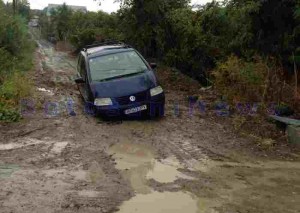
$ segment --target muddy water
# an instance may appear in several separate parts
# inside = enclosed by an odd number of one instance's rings
[[[147,179],[153,179],[161,183],[168,183],[173,182],[179,178],[186,179],[193,179],[193,178],[182,173],[178,171],[179,168],[183,168],[183,167],[175,157],[172,157],[165,159],[160,162],[161,161],[154,161],[153,165],[153,169],[148,171],[147,175]]]
[[[154,213],[167,212],[187,212],[216,213],[218,208],[222,208],[229,203],[235,203],[238,205],[243,205],[242,200],[247,198],[249,192],[256,191],[262,187],[272,187],[276,188],[279,180],[288,183],[287,180],[295,182],[296,172],[299,168],[299,162],[264,161],[252,162],[227,162],[215,161],[205,157],[200,160],[195,160],[183,164],[175,157],[171,157],[161,160],[157,160],[158,157],[152,147],[137,143],[133,143],[128,140],[113,146],[107,151],[112,155],[116,162],[116,168],[120,170],[124,178],[130,183],[136,194],[132,199],[123,203],[120,208],[120,213],[129,213],[136,212],[145,213],[149,212]],[[201,189],[208,190],[203,192],[195,190],[190,190],[188,194],[182,185],[175,189],[183,191],[171,192],[166,188],[158,192],[153,184],[153,181],[160,185],[164,184],[172,187],[183,181],[189,181],[187,180],[197,181],[197,184],[204,184]],[[202,183],[201,178],[195,178],[180,172],[188,170],[197,174],[213,176],[217,185],[213,190],[204,182]],[[207,193],[213,193],[217,195],[214,199],[207,197]],[[285,174],[281,171],[286,170]]]
[[[171,157],[164,160],[159,161],[155,159],[155,153],[151,148],[144,145],[130,143],[129,141],[124,143],[116,144],[109,149],[109,153],[112,154],[117,163],[116,168],[122,171],[124,178],[128,180],[137,195],[129,201],[124,203],[121,207],[120,212],[141,212],[145,213],[149,212],[153,213],[166,212],[185,212],[189,213],[198,212],[197,200],[189,194],[182,192],[156,192],[147,185],[148,180],[152,179],[161,183],[171,183],[180,178],[183,179],[194,179],[180,172],[177,170],[183,167],[175,157]]]
[[[126,170],[138,167],[138,166],[143,165],[152,164],[151,162],[154,160],[155,156],[154,150],[149,147],[145,145],[135,144],[133,144],[128,141],[126,141],[126,142],[114,145],[109,149],[109,153],[112,154],[117,163],[116,168],[120,170]]]
[[[135,180],[132,184],[138,179],[145,181],[151,179],[161,183],[171,183],[180,178],[185,179],[194,179],[180,172],[177,170],[183,168],[179,161],[174,157],[172,157],[159,161],[155,159],[155,153],[151,148],[144,145],[134,144],[126,142],[111,147],[108,153],[113,154],[117,164],[116,168],[120,170],[124,170],[124,173],[130,176]]]
[[[158,192],[154,192],[146,195],[138,195],[126,202],[122,205],[119,212],[122,213],[167,213],[200,213],[197,200],[193,198],[191,194],[180,192],[164,192],[162,193]]]

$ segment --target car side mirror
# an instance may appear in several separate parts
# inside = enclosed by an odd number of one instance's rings
[[[82,77],[78,77],[80,78],[75,79],[75,83],[77,84],[81,84],[85,83],[85,81]]]
[[[153,69],[156,69],[157,68],[157,64],[155,63],[150,63],[150,67]]]

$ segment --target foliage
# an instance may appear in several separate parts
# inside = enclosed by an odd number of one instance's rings
[[[246,99],[264,101],[274,101],[278,103],[284,99],[284,89],[287,95],[289,91],[286,85],[294,71],[294,63],[298,68],[300,64],[300,2],[295,0],[233,0],[215,1],[199,6],[196,11],[189,6],[190,0],[118,0],[121,4],[121,9],[116,13],[108,14],[101,11],[97,13],[93,12],[82,13],[78,12],[67,12],[67,6],[63,5],[65,13],[62,21],[59,13],[54,13],[50,23],[46,20],[45,26],[48,26],[48,34],[53,33],[61,39],[58,25],[64,28],[65,35],[77,49],[87,44],[106,39],[114,39],[123,40],[137,49],[148,59],[155,59],[179,70],[204,84],[211,84],[212,69],[216,81],[216,85],[222,94],[228,92],[231,99]],[[269,62],[273,60],[275,64]]]
[[[65,39],[69,36],[70,30],[71,29],[69,26],[70,20],[72,15],[72,11],[65,3],[60,7],[59,7],[56,9],[52,9],[51,14],[51,22],[54,23],[55,23],[55,28],[57,35],[60,40],[64,40]]]
[[[43,34],[44,36],[55,35],[58,40],[63,40],[68,39],[76,48],[80,48],[88,44],[92,44],[94,42],[98,40],[111,39],[116,39],[121,40],[122,36],[120,32],[117,28],[117,19],[116,15],[112,14],[108,14],[101,11],[97,12],[89,12],[85,13],[77,11],[77,12],[72,11],[66,4],[64,4],[56,9],[51,11],[51,15],[50,20],[46,14],[46,10],[41,16],[41,23]]]
[[[7,108],[0,105],[0,123],[1,121],[8,122],[16,122],[20,120],[21,119],[21,115],[20,114],[17,110],[11,109],[7,109]]]
[[[33,86],[31,81],[26,77],[25,72],[31,69],[33,64],[33,58],[34,44],[29,38],[26,20],[28,17],[28,14],[24,12],[28,5],[27,1],[23,0],[19,1],[17,14],[14,15],[10,4],[4,5],[2,1],[0,1],[0,120],[7,121],[16,121],[20,119],[17,107],[20,99],[31,95]],[[19,12],[23,10],[23,13]]]
[[[27,19],[25,20],[29,20],[30,18],[30,5],[28,1],[29,0],[19,0],[18,2],[18,6],[17,11],[18,9],[18,14],[19,14],[23,17]]]
[[[268,71],[268,67],[266,63],[260,58],[254,59],[254,62],[247,62],[235,56],[230,56],[227,61],[223,63],[219,63],[216,69],[213,73],[215,78],[215,85],[218,91],[223,95],[227,96],[229,101],[249,101],[256,102],[260,101],[264,94],[265,79],[266,79]]]
[[[19,16],[15,16],[13,19],[10,14],[6,13],[4,7],[0,7],[0,47],[3,48],[13,55],[17,55],[22,49],[26,43],[27,41],[27,30],[24,17]]]
[[[0,48],[0,82],[3,82],[5,77],[9,72],[9,71],[14,65],[15,57],[12,56],[4,47]]]
[[[12,101],[13,105],[17,105],[20,99],[25,97],[29,97],[32,93],[33,83],[23,74],[16,72],[8,78],[6,80],[0,87],[0,96],[2,100],[8,100]]]

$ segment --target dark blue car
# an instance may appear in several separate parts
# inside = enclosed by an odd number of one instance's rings
[[[148,64],[146,60],[134,49],[126,44],[118,43],[103,43],[86,47],[80,52],[79,56],[77,69],[79,78],[75,80],[84,99],[85,103],[85,109],[88,109],[97,115],[105,117],[118,117],[122,116],[131,117],[137,117],[146,115],[153,117],[160,117],[164,116],[164,112],[165,96],[162,87],[158,84],[157,79],[153,71],[156,68],[156,64]]]

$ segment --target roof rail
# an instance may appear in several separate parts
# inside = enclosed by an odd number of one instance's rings
[[[94,42],[93,44],[84,46],[83,50],[86,51],[87,51],[87,49],[95,47],[103,46],[108,45],[123,45],[123,46],[128,48],[131,47],[131,46],[124,43],[124,42],[113,40],[107,40],[103,42]]]

